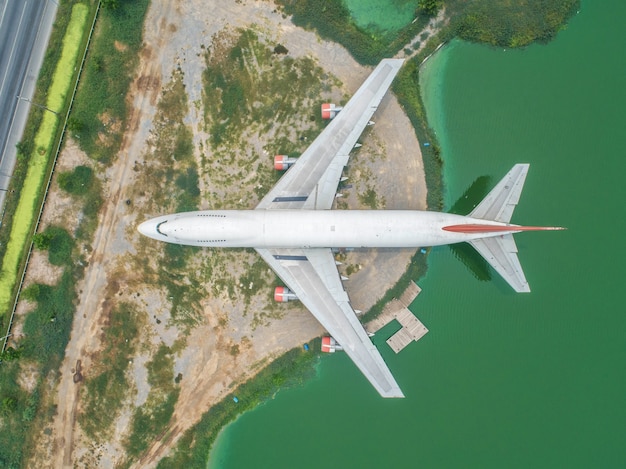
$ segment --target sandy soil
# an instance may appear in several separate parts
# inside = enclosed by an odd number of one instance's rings
[[[116,297],[130,297],[130,291],[141,292],[141,301],[136,301],[146,312],[146,331],[142,332],[153,343],[171,344],[184,333],[166,322],[170,306],[164,292],[141,284],[128,270],[142,243],[136,231],[138,208],[124,203],[132,192],[136,177],[133,167],[143,162],[159,95],[177,65],[182,69],[190,103],[202,102],[201,74],[204,68],[204,47],[210,46],[213,35],[228,27],[252,27],[273,41],[283,44],[294,57],[309,56],[344,83],[343,94],[352,94],[372,70],[357,64],[343,47],[319,39],[315,34],[301,30],[277,12],[272,2],[258,1],[153,0],[146,20],[140,65],[128,98],[132,103],[132,111],[117,160],[108,170],[105,179],[105,200],[84,278],[77,287],[79,300],[56,394],[57,412],[50,427],[41,430],[37,452],[30,465],[45,467],[113,467],[124,459],[123,438],[127,435],[132,409],[144,401],[149,390],[145,366],[149,357],[143,349],[133,361],[131,387],[125,409],[115,422],[116,431],[109,441],[90,442],[82,432],[76,418],[81,408],[81,382],[75,383],[72,377],[79,359],[84,376],[97,369],[98,351],[102,349],[101,334]],[[208,295],[202,303],[201,326],[193,328],[186,338],[186,347],[175,358],[175,373],[182,373],[179,398],[169,426],[162,433],[167,436],[154,442],[135,467],[154,467],[189,427],[230,389],[256,372],[255,365],[321,334],[323,330],[310,314],[300,306],[289,306],[288,313],[259,325],[253,324],[241,307],[224,297]],[[343,197],[350,207],[359,207],[358,194],[369,186],[375,187],[382,208],[425,209],[426,191],[419,145],[409,122],[394,96],[387,94],[374,118],[378,122],[364,139],[364,145],[354,157],[349,170],[356,183]],[[346,286],[355,308],[366,311],[405,271],[413,251],[350,252],[348,263],[361,265],[361,269],[352,275]],[[196,147],[206,141],[201,106],[192,106],[186,120],[194,132]],[[44,225],[67,211],[68,201],[54,188],[46,210]],[[29,282],[57,274],[40,258],[35,258],[28,271]],[[77,161],[88,161],[76,146],[69,144],[64,151],[58,164],[70,167]],[[231,344],[241,344],[240,353],[234,356],[228,351]],[[66,216],[68,226],[75,222],[70,215]]]

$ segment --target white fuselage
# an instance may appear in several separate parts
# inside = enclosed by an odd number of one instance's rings
[[[419,247],[449,244],[517,232],[520,226],[471,218],[464,216],[435,212],[399,210],[216,210],[180,213],[155,218],[140,225],[139,231],[152,238],[172,243],[196,246],[215,247],[278,248],[312,248],[317,247],[346,248],[403,247]],[[445,231],[444,227],[454,225],[468,225],[472,224],[512,228],[505,231],[471,233]]]

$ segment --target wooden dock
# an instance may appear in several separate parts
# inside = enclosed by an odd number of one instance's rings
[[[401,324],[402,328],[395,334],[387,340],[387,343],[397,354],[410,343],[418,340],[426,334],[428,330],[411,312],[408,307],[421,291],[420,287],[412,281],[399,299],[395,299],[389,302],[385,307],[382,314],[364,326],[369,333],[374,333],[378,331],[395,319]]]
[[[399,353],[404,348],[413,341],[417,341],[425,335],[429,330],[406,308],[405,308],[396,314],[396,318],[402,326],[400,330],[386,341],[395,353]]]

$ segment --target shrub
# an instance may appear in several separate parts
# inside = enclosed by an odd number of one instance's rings
[[[87,193],[93,181],[93,171],[89,166],[76,166],[73,171],[61,172],[58,177],[59,186],[68,193],[76,195],[83,195]]]
[[[64,229],[59,227],[51,226],[44,231],[35,235],[33,241],[36,247],[43,250],[47,249],[49,252],[49,260],[51,264],[60,266],[70,264],[71,260],[72,249],[74,245],[74,241],[70,234]]]

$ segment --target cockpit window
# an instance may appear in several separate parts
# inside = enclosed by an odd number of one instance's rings
[[[166,236],[168,235],[162,232],[161,233],[160,227],[165,223],[167,223],[167,220],[164,221],[156,225],[156,231],[160,234],[164,236]]]

